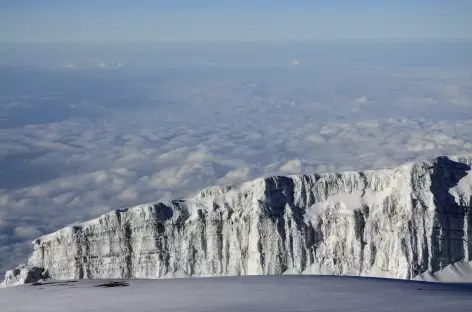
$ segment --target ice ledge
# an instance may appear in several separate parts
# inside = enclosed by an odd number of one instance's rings
[[[24,264],[22,264],[16,268],[7,271],[5,275],[5,280],[0,284],[0,288],[17,286],[25,284],[34,283],[47,278],[47,273],[44,269]]]

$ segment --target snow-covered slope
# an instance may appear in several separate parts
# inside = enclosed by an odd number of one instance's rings
[[[423,272],[436,272],[457,261],[469,261],[472,248],[471,233],[472,155],[456,157],[440,157],[434,160],[403,165],[394,169],[344,173],[262,178],[230,187],[214,187],[203,190],[195,198],[145,205],[114,211],[82,224],[64,228],[34,241],[34,251],[27,263],[32,266],[46,269],[50,277],[57,279],[116,278],[161,278],[168,277],[304,273],[388,277],[409,279]]]
[[[416,312],[468,312],[472,306],[472,285],[439,284],[410,281],[329,276],[247,276],[243,277],[201,278],[164,280],[127,280],[128,287],[96,287],[109,281],[91,280],[52,282],[39,285],[25,285],[0,290],[0,311],[5,312],[77,312],[81,311],[116,312],[169,311],[204,312],[224,311],[229,312],[252,311],[276,312],[287,311],[295,312],[306,311],[329,312],[337,311]]]
[[[424,281],[434,282],[455,283],[472,283],[472,261],[468,262],[460,261],[449,265],[445,268],[439,271],[435,272],[425,272],[419,275],[414,278],[415,280]]]

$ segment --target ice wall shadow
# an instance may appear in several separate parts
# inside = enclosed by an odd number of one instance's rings
[[[464,202],[458,203],[453,195],[450,194],[449,190],[458,185],[459,181],[467,175],[471,169],[469,165],[452,160],[447,157],[438,157],[435,161],[432,167],[431,184],[430,190],[433,195],[436,213],[433,230],[432,241],[432,270],[437,271],[452,263],[465,259],[469,259],[470,253],[466,239],[468,233],[472,231],[471,220],[471,213],[470,200],[468,206]]]

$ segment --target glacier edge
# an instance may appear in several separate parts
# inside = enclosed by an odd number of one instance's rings
[[[116,210],[89,221],[64,228],[35,240],[33,252],[28,261],[28,266],[44,269],[53,279],[122,278],[156,278],[196,276],[249,275],[294,273],[369,276],[410,279],[424,272],[436,272],[458,261],[470,261],[472,244],[468,239],[472,233],[471,211],[472,185],[472,155],[441,157],[431,160],[407,164],[391,169],[262,178],[232,186],[220,186],[204,189],[193,198],[141,205],[131,208]]]

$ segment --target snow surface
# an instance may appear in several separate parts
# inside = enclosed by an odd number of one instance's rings
[[[471,203],[472,184],[470,178],[472,156],[457,157],[440,157],[434,160],[408,164],[392,169],[386,170],[262,178],[232,186],[217,186],[203,190],[193,198],[145,205],[113,211],[96,219],[65,228],[35,240],[33,253],[27,263],[32,266],[45,269],[52,279],[125,278],[168,278],[194,276],[268,275],[289,274],[324,274],[383,277],[409,279],[425,272],[435,272],[459,261],[468,261],[472,252],[472,243],[468,238],[472,232]]]
[[[256,277],[232,277],[161,280],[129,280],[129,286],[108,288],[93,287],[108,281],[84,280],[76,282],[61,282],[36,286],[30,285],[0,289],[0,312],[34,312],[38,311],[59,312],[67,311],[72,312],[90,311],[137,312],[184,311],[188,312],[237,311],[292,311],[375,311],[379,312],[394,311],[403,311],[428,312],[437,311],[460,312],[469,311],[472,306],[472,285],[428,283],[422,282],[367,278],[315,276],[260,276]]]
[[[415,280],[424,281],[438,282],[459,283],[472,283],[472,261],[470,262],[459,261],[453,264],[448,265],[447,267],[439,271],[431,273],[432,272],[426,272],[419,275],[414,278]]]

